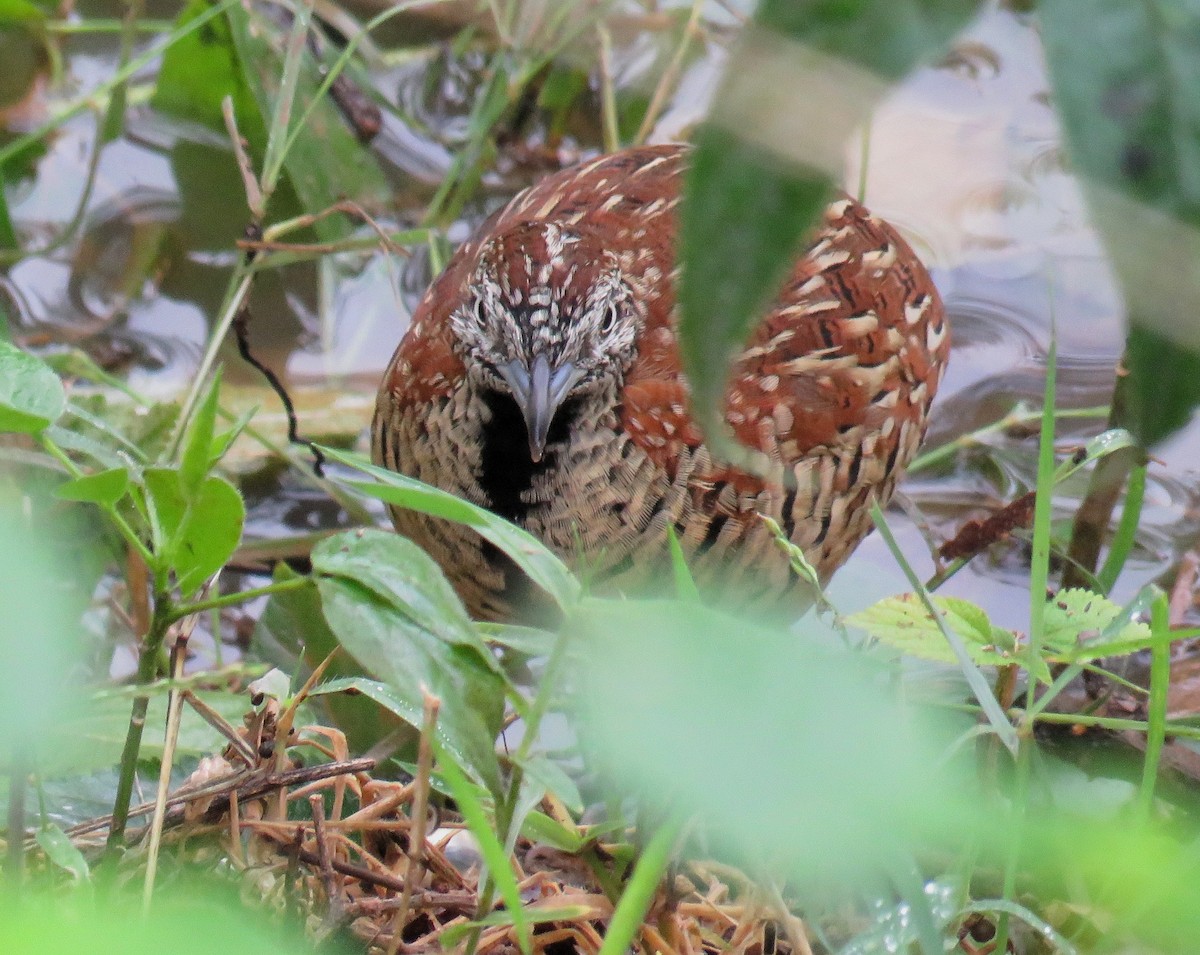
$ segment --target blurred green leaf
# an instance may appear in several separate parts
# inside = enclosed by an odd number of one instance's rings
[[[60,579],[61,568],[51,547],[51,527],[36,525],[0,504],[0,642],[0,762],[11,759],[17,750],[44,744],[47,734],[72,717],[78,702],[77,659],[81,649],[79,623],[74,614],[74,601],[66,598],[73,581]]]
[[[369,209],[387,206],[393,195],[371,151],[357,141],[328,95],[317,101],[314,109],[284,160],[285,171],[306,212],[318,212],[349,198]],[[270,117],[274,113],[281,88],[284,56],[281,49],[288,31],[271,22],[260,5],[234,5],[227,13],[232,41],[250,95],[257,104],[260,117]],[[288,133],[314,99],[323,75],[308,50],[303,51]],[[337,216],[324,218],[312,226],[323,242],[335,241],[348,235],[347,220]]]
[[[1142,317],[1135,305],[1131,312],[1132,325],[1127,341],[1124,363],[1129,375],[1125,398],[1129,425],[1145,445],[1153,444],[1187,424],[1200,401],[1200,337],[1192,336],[1193,347],[1184,347],[1178,339],[1161,334],[1140,321]],[[1200,294],[1186,304],[1180,302],[1180,313],[1185,309],[1200,308]],[[1177,320],[1195,322],[1193,315],[1179,316]]]
[[[921,838],[926,846],[959,838],[968,786],[958,767],[942,758],[946,741],[969,724],[949,714],[935,714],[904,703],[888,670],[877,661],[842,647],[831,634],[764,629],[690,603],[674,601],[587,602],[567,621],[579,667],[570,677],[581,716],[581,742],[617,792],[640,795],[648,805],[673,813],[697,813],[721,857],[776,860],[798,878],[827,885],[835,879],[861,880],[903,863]],[[713,779],[738,780],[736,799]]]
[[[124,495],[129,486],[129,473],[127,468],[117,467],[65,482],[54,490],[55,495],[64,500],[111,505],[116,504]]]
[[[1200,72],[1200,9],[1193,3],[1153,0],[1133,4],[1120,0],[1045,0],[1038,8],[1056,104],[1073,168],[1085,177],[1085,193],[1124,290],[1131,329],[1126,353],[1125,412],[1130,429],[1146,445],[1161,439],[1183,424],[1200,401],[1200,329],[1194,317],[1200,307],[1200,276],[1195,269],[1200,221]]]
[[[125,955],[212,955],[219,952],[264,955],[287,955],[303,950],[303,942],[282,932],[238,901],[228,890],[216,885],[205,886],[191,879],[169,891],[158,891],[148,912],[135,899],[107,892],[102,901],[86,893],[60,893],[39,897],[9,893],[0,903],[0,950],[7,955],[65,955],[84,952],[111,952]],[[330,955],[344,950],[335,946]]]
[[[439,724],[458,751],[478,754],[491,749],[502,719],[506,684],[491,653],[436,563],[410,540],[381,530],[350,531],[328,539],[313,549],[312,561],[326,619],[344,648],[369,672],[385,682],[409,710],[401,716],[418,728],[422,725],[423,688],[440,699]],[[492,753],[483,766],[475,765],[490,787],[499,780]]]
[[[226,95],[231,97],[240,133],[247,139],[252,155],[260,159],[265,151],[266,126],[242,72],[241,63],[234,48],[229,23],[225,17],[218,16],[203,27],[186,35],[167,50],[158,73],[151,105],[162,112],[201,123],[225,136],[225,128],[221,104]],[[208,0],[191,0],[179,15],[177,26],[186,25],[212,7]]]
[[[46,751],[39,753],[38,771],[45,778],[72,777],[110,768],[119,761],[130,717],[130,700],[125,694],[98,694],[81,700],[71,711],[68,719],[49,736]],[[188,707],[183,707],[176,757],[201,757],[220,752],[227,742],[219,732]],[[155,760],[161,757],[167,709],[166,692],[151,695],[146,721],[147,730],[139,755],[141,760]],[[252,708],[246,694],[220,691],[204,691],[199,694],[205,703],[218,712],[234,727],[240,727],[243,715]]]
[[[390,504],[415,510],[470,526],[509,557],[540,587],[565,610],[579,597],[580,586],[563,562],[535,537],[489,511],[417,480],[370,464],[361,457],[331,448],[321,448],[328,458],[363,472],[376,479],[376,483],[352,481],[345,482],[365,494]]]
[[[241,496],[233,486],[220,477],[211,476],[204,480],[193,494],[186,494],[177,469],[150,468],[143,475],[148,497],[161,538],[161,556],[174,571],[180,592],[186,599],[230,559],[240,542],[245,510]]]
[[[29,97],[40,75],[48,72],[49,62],[44,25],[45,15],[36,6],[23,0],[0,0],[0,62],[5,67],[0,73],[0,129],[4,129],[6,108],[20,104]],[[5,247],[3,228],[0,224],[0,247]],[[0,211],[5,204],[0,196]],[[15,242],[6,247],[16,248]],[[0,213],[0,220],[6,217]]]
[[[89,867],[85,858],[62,829],[54,825],[48,825],[39,829],[35,837],[38,844],[52,863],[67,872],[77,881],[86,881],[90,876]]]
[[[887,81],[898,80],[947,42],[980,6],[973,0],[763,0],[730,57],[709,118],[697,131],[680,217],[680,347],[697,417],[709,437],[720,440],[729,363],[742,347],[794,260],[801,239],[816,223],[840,169],[845,137],[860,123],[869,120],[871,108],[887,91]]]
[[[66,406],[66,397],[58,376],[42,361],[7,342],[0,341],[0,432],[11,432],[37,434],[59,418]]]

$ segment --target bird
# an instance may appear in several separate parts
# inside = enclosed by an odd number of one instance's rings
[[[762,517],[773,519],[825,583],[871,529],[870,504],[885,505],[925,434],[930,407],[946,367],[950,338],[943,303],[925,266],[897,230],[845,194],[833,199],[774,299],[732,365],[725,397],[724,423],[764,466],[749,468],[716,455],[689,411],[690,388],[680,363],[676,296],[678,208],[690,151],[684,143],[627,148],[556,172],[514,196],[460,246],[420,301],[381,382],[371,429],[374,463],[456,494],[526,529],[580,572],[593,592],[635,595],[667,565],[672,529],[701,593],[731,606],[779,608],[781,613],[801,613],[814,596]],[[480,620],[521,621],[534,588],[509,559],[468,527],[393,506],[393,526],[435,558],[470,612]]]

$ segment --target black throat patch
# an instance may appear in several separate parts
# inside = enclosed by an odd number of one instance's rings
[[[490,510],[518,525],[523,525],[531,506],[522,499],[523,494],[531,488],[534,478],[556,467],[561,446],[567,439],[579,410],[579,400],[570,399],[560,406],[549,430],[544,456],[540,462],[534,463],[530,455],[527,429],[519,408],[511,395],[487,389],[481,396],[492,418],[483,430],[479,480]]]

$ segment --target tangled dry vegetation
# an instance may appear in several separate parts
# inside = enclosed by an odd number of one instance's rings
[[[461,817],[431,790],[427,759],[408,782],[374,777],[375,759],[350,759],[344,734],[323,725],[293,726],[296,704],[284,709],[276,699],[259,700],[236,730],[186,692],[183,698],[229,738],[222,754],[204,759],[184,783],[167,796],[162,809],[161,854],[175,866],[225,870],[239,881],[246,902],[302,924],[313,941],[350,936],[368,953],[464,951],[474,935],[474,951],[482,954],[520,952],[518,933],[502,903],[481,903],[481,860]],[[719,863],[691,862],[677,869],[659,889],[638,933],[642,950],[666,955],[811,953],[802,924],[735,869]],[[623,875],[611,845],[586,837],[583,852],[570,853],[521,837],[512,856],[534,952],[598,953],[614,909],[613,886],[620,890]],[[149,820],[121,864],[130,881],[145,877],[155,823]],[[101,851],[111,817],[88,820],[68,831],[74,843],[89,856]],[[541,804],[542,811],[574,828],[566,810],[550,795]],[[131,818],[153,819],[156,804],[148,802],[131,809]]]

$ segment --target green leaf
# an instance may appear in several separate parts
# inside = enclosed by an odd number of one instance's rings
[[[1126,357],[1125,408],[1130,429],[1146,445],[1161,439],[1183,424],[1200,401],[1200,330],[1194,318],[1200,306],[1200,276],[1194,268],[1200,249],[1196,228],[1200,223],[1200,97],[1200,50],[1195,41],[1200,18],[1196,5],[1157,0],[1131,4],[1120,0],[1045,0],[1038,8],[1054,94],[1073,168],[1082,175],[1092,219],[1100,230],[1125,294],[1131,328]]]
[[[1061,463],[1055,471],[1053,477],[1053,483],[1057,485],[1085,466],[1103,457],[1125,448],[1137,446],[1137,441],[1130,432],[1122,428],[1113,428],[1105,431],[1088,441],[1082,455],[1071,458]]]
[[[839,176],[846,136],[868,118],[874,105],[887,91],[886,80],[897,80],[946,43],[980,5],[969,0],[761,0],[752,23],[732,53],[708,119],[697,132],[680,217],[680,347],[697,417],[709,438],[724,444],[723,407],[730,360],[738,353],[793,262],[802,237],[813,227],[832,191],[832,177]]]
[[[49,824],[38,830],[35,839],[52,863],[67,872],[77,881],[84,882],[90,878],[90,871],[86,859],[62,829],[55,825]]]
[[[472,648],[498,673],[497,667],[484,641],[439,567],[424,551],[407,538],[381,530],[367,529],[346,532],[329,538],[317,545],[312,552],[312,568],[319,575],[353,581],[371,591],[375,597],[393,607],[422,631],[436,634],[439,640]],[[395,672],[400,665],[391,659],[391,641],[373,648],[364,642],[355,653],[356,658],[373,672],[385,675]]]
[[[45,738],[73,715],[79,698],[80,622],[71,595],[72,581],[63,578],[77,568],[65,566],[53,542],[64,529],[45,517],[36,523],[9,506],[9,500],[0,501],[0,689],[0,762],[8,763],[24,750],[26,757],[47,757],[56,747]]]
[[[207,475],[212,463],[211,455],[214,439],[215,424],[219,403],[221,373],[219,368],[197,408],[188,427],[180,462],[179,477],[185,496],[193,496]]]
[[[328,539],[313,549],[312,560],[326,620],[345,649],[369,672],[387,683],[407,709],[401,716],[417,728],[422,726],[423,688],[440,699],[439,724],[458,752],[472,754],[472,767],[491,785],[499,781],[492,746],[502,718],[506,684],[491,653],[436,563],[410,540],[391,533],[369,530],[347,532]],[[489,755],[478,762],[485,748]]]
[[[1063,590],[1046,603],[1043,660],[1033,664],[1040,674],[1046,662],[1079,662],[1130,651],[1149,644],[1151,634],[1145,624],[1127,621],[1114,627],[1124,610],[1105,597],[1083,589]],[[886,598],[847,619],[847,623],[856,626],[887,645],[919,658],[954,663],[954,654],[914,593]],[[1026,637],[992,625],[983,610],[967,600],[949,597],[934,597],[934,603],[946,616],[948,623],[963,640],[974,663],[985,666],[1020,665],[1030,668]]]
[[[586,841],[581,833],[576,830],[567,827],[543,813],[538,811],[533,811],[526,816],[522,829],[522,834],[531,841],[543,843],[565,852],[573,854],[581,851]]]
[[[245,511],[241,496],[230,483],[214,475],[205,479],[193,494],[185,494],[178,470],[165,468],[146,469],[143,477],[153,518],[151,523],[157,526],[160,550],[158,554],[174,572],[179,589],[184,598],[191,595],[225,564],[240,543]]]
[[[110,505],[116,504],[125,494],[130,482],[128,468],[116,467],[66,482],[55,489],[55,495],[64,500]]]
[[[583,813],[584,805],[582,796],[577,785],[558,763],[544,756],[534,756],[518,762],[522,769],[528,777],[540,785],[544,791],[552,793],[559,798],[566,808],[577,815]]]
[[[952,649],[916,594],[907,593],[882,600],[860,612],[849,616],[846,622],[865,631],[877,640],[900,651],[920,658],[950,663],[958,662]],[[934,603],[945,615],[948,625],[961,637],[972,660],[978,665],[1003,666],[1024,662],[1019,658],[1016,639],[1010,631],[994,627],[983,610],[969,601],[951,597],[933,597]]]
[[[147,912],[129,892],[110,891],[101,904],[88,892],[24,893],[18,905],[6,898],[0,923],[0,950],[7,955],[61,955],[80,952],[111,952],[126,955],[212,955],[217,952],[268,955],[302,950],[303,942],[268,925],[237,902],[237,898],[213,885],[182,877],[176,885],[155,891],[154,905]]]
[[[494,737],[478,715],[452,706],[450,713],[440,710],[434,734],[444,749],[473,781],[495,795],[501,791],[502,783],[498,759],[495,752]],[[378,704],[410,726],[418,729],[423,723],[423,698],[409,686],[394,686],[360,676],[338,679],[322,684],[313,691],[314,696],[329,696],[332,700],[339,694],[360,694]]]
[[[247,139],[252,154],[260,159],[266,148],[266,126],[243,75],[241,64],[234,49],[228,19],[219,15],[203,27],[188,34],[172,45],[163,56],[151,102],[152,107],[165,113],[201,123],[225,136],[221,102],[227,96],[231,97],[240,133]],[[179,15],[176,26],[184,26],[210,9],[212,5],[206,0],[191,0]]]
[[[75,776],[95,770],[111,769],[120,759],[130,718],[130,700],[126,693],[99,693],[83,700],[71,711],[71,718],[48,735],[46,748],[39,751],[38,770],[48,778]],[[227,742],[219,732],[189,707],[183,707],[176,758],[202,757],[221,751]],[[151,694],[144,739],[138,756],[142,761],[161,758],[167,711],[167,694],[165,690]],[[234,726],[240,726],[243,715],[252,708],[246,693],[202,691],[199,697]]]
[[[284,169],[305,211],[321,211],[344,199],[352,199],[368,208],[384,207],[391,201],[391,191],[372,153],[355,138],[328,96],[315,99],[322,75],[308,50],[303,51],[291,115],[290,133],[309,104],[316,105],[284,159]],[[259,5],[234,5],[227,14],[233,46],[251,97],[257,104],[260,117],[273,116],[281,90],[284,56],[279,46],[287,35],[266,18]],[[313,227],[323,242],[336,241],[348,234],[347,220],[339,216],[319,220]]]
[[[561,560],[535,537],[489,511],[415,479],[369,464],[362,457],[323,446],[322,451],[331,459],[374,477],[377,483],[350,481],[346,483],[365,494],[393,505],[404,507],[469,526],[502,551],[566,611],[580,595],[580,585]]]
[[[7,342],[0,341],[0,432],[13,432],[31,434],[39,433],[59,418],[66,406],[66,397],[60,380],[45,363]]]
[[[478,791],[463,775],[455,761],[447,759],[435,742],[438,770],[452,793],[468,829],[477,841],[482,859],[504,902],[511,917],[523,955],[530,955],[532,950],[529,921],[521,896],[521,891],[508,854],[499,839],[494,825],[489,821]]]
[[[1124,610],[1106,597],[1081,588],[1060,591],[1047,602],[1045,613],[1045,638],[1047,650],[1053,651],[1057,658],[1075,661],[1085,661],[1113,654],[1119,646],[1122,652],[1129,652],[1124,644],[1149,646],[1152,632],[1147,624],[1130,620],[1118,621]]]
[[[734,844],[740,861],[771,859],[771,870],[825,887],[846,877],[854,886],[911,852],[917,831],[930,840],[951,839],[961,817],[949,805],[963,790],[955,767],[944,758],[947,741],[967,726],[967,720],[911,705],[879,657],[849,650],[819,620],[807,619],[803,631],[756,627],[739,618],[681,601],[586,601],[567,622],[575,649],[569,683],[588,766],[624,798],[644,798],[647,811],[700,816],[727,859]],[[746,780],[735,798],[711,780]]]

